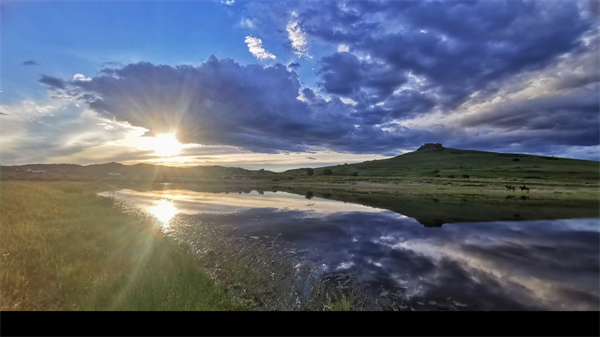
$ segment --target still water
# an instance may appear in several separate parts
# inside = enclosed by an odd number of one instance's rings
[[[383,297],[402,289],[403,303],[418,310],[599,310],[600,238],[600,218],[524,221],[502,221],[447,223],[440,227],[427,227],[417,220],[390,210],[313,196],[310,192],[304,195],[283,192],[209,193],[184,190],[141,191],[120,190],[118,196],[134,201],[141,208],[154,215],[167,232],[171,219],[178,214],[187,214],[202,222],[232,225],[239,228],[239,232],[253,238],[277,239],[299,257],[319,267],[321,273],[348,273],[365,282],[374,294]]]

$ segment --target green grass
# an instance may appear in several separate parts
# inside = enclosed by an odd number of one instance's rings
[[[314,181],[329,181],[344,180],[353,181],[374,179],[379,180],[383,178],[389,180],[405,178],[418,179],[427,178],[433,181],[443,182],[453,176],[457,179],[462,179],[463,175],[469,175],[471,179],[489,181],[502,181],[508,183],[531,182],[535,183],[556,182],[585,184],[587,182],[598,185],[600,178],[600,162],[519,154],[510,154],[445,148],[440,150],[428,150],[411,152],[390,159],[369,161],[357,164],[341,165],[316,168],[314,177],[307,177],[304,169],[289,170],[281,174]],[[324,176],[323,171],[328,168],[333,171],[333,176]]]
[[[29,182],[1,181],[0,186],[0,247],[1,259],[0,274],[0,310],[242,310],[246,309],[211,280],[209,276],[197,263],[194,257],[170,239],[165,237],[147,221],[113,208],[111,199],[96,197],[95,192],[107,189],[107,185],[100,183],[62,182]]]

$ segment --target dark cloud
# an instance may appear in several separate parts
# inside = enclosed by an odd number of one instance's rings
[[[39,64],[35,61],[33,60],[29,60],[22,63],[23,66],[30,66],[37,65]]]
[[[39,81],[50,86],[60,95],[79,98],[100,114],[149,129],[150,135],[175,131],[180,142],[210,145],[229,145],[257,152],[308,151],[312,145],[357,153],[384,153],[395,154],[403,144],[419,144],[427,134],[422,132],[418,136],[409,130],[402,133],[392,133],[375,126],[361,125],[361,119],[352,115],[350,106],[336,98],[326,101],[307,88],[302,92],[307,102],[297,99],[301,86],[297,75],[280,64],[265,68],[257,65],[242,66],[229,59],[221,59],[211,56],[207,61],[196,67],[187,65],[174,67],[143,62],[115,69],[106,69],[90,81],[65,81],[45,76]]]
[[[292,69],[296,69],[296,68],[300,67],[300,64],[295,62],[292,62],[288,64],[288,67]]]
[[[588,0],[584,2],[584,3],[588,12],[591,16],[597,20],[600,19],[600,2],[599,2],[595,0]]]
[[[312,157],[307,157],[307,159],[314,160],[318,160],[316,158]]]
[[[355,98],[359,97],[359,91],[367,91],[375,100],[384,98],[388,96],[399,86],[407,81],[406,75],[402,72],[399,72],[386,65],[370,63],[359,60],[356,56],[347,52],[338,52],[321,60],[321,65],[320,74],[322,79],[320,85],[326,92]]]
[[[66,82],[60,79],[50,76],[42,75],[38,82],[40,82],[52,88],[57,89],[65,89],[66,87]]]
[[[501,81],[520,72],[540,69],[552,63],[559,55],[584,48],[580,39],[583,33],[597,28],[597,22],[589,18],[576,2],[467,1],[423,2],[406,1],[398,2],[331,2],[326,6],[310,7],[299,12],[304,31],[311,36],[329,42],[347,44],[351,50],[370,55],[376,62],[360,62],[333,56],[324,58],[324,75],[323,88],[329,92],[347,94],[355,91],[374,80],[372,71],[361,71],[368,63],[375,67],[384,66],[389,74],[401,74],[410,73],[427,79],[429,89],[435,89],[441,96],[439,101],[448,107],[455,107],[473,92],[480,90],[494,90]],[[402,81],[382,81],[378,87],[380,91],[393,92]],[[357,70],[346,69],[353,65]],[[332,65],[330,60],[341,65]]]
[[[437,103],[436,97],[430,94],[425,93],[421,93],[415,90],[407,89],[387,97],[387,99],[378,104],[374,104],[377,100],[369,100],[369,105],[364,104],[365,99],[359,100],[356,114],[360,119],[362,124],[372,125],[388,123],[394,120],[400,120],[409,118],[428,113]]]
[[[0,115],[9,116],[7,114],[0,112]]]

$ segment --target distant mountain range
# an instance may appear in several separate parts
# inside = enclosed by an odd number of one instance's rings
[[[230,177],[238,175],[241,176],[270,176],[277,173],[266,170],[250,170],[234,167],[212,166],[175,167],[160,165],[155,165],[142,163],[133,165],[126,165],[114,162],[109,163],[85,165],[69,164],[34,164],[14,166],[0,166],[2,172],[25,172],[28,168],[44,170],[48,174],[105,176],[112,172],[118,173],[122,176],[130,176],[134,175],[138,177],[147,178],[168,176],[169,177],[179,176],[196,177]]]

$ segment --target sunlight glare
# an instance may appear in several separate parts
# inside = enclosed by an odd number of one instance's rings
[[[177,209],[173,206],[172,202],[165,199],[161,199],[158,204],[150,209],[150,213],[154,215],[159,221],[161,221],[164,227],[167,227],[170,220],[173,216],[177,214]]]
[[[177,140],[174,133],[167,134],[161,134],[154,137],[154,149],[156,154],[160,156],[170,156],[178,154],[182,148],[182,144]]]

